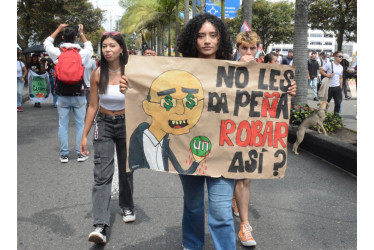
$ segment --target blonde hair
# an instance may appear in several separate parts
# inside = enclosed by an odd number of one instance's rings
[[[237,48],[242,44],[246,46],[250,45],[251,44],[256,44],[257,48],[260,45],[261,41],[261,40],[257,33],[253,31],[246,31],[239,33],[236,38],[236,46]]]

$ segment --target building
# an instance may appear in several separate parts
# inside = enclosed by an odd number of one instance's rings
[[[336,38],[334,34],[326,33],[320,30],[313,30],[309,29],[308,32],[308,49],[311,51],[321,52],[323,51],[326,53],[334,52],[337,45],[336,44]],[[271,44],[268,48],[268,53],[270,52],[274,52],[278,49],[280,50],[282,55],[287,55],[288,51],[288,50],[293,49],[293,44]]]

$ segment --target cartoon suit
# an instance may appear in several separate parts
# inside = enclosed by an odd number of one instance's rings
[[[140,168],[149,168],[147,169],[153,168],[149,164],[146,158],[144,149],[143,140],[144,131],[149,128],[149,123],[141,123],[137,128],[132,135],[130,139],[129,158],[129,166],[130,170],[134,170]],[[195,160],[188,169],[184,170],[180,165],[174,154],[170,148],[169,143],[168,135],[167,133],[163,139],[162,148],[162,156],[164,171],[169,171],[168,160],[170,160],[173,166],[178,173],[183,174],[193,174],[196,170],[199,165]]]
[[[165,171],[169,171],[169,159],[177,173],[182,174],[193,174],[196,170],[200,163],[205,157],[198,156],[193,154],[194,161],[186,170],[182,168],[172,150],[170,149],[168,136],[169,134],[180,135],[189,133],[191,128],[195,126],[201,115],[203,108],[203,90],[200,81],[194,76],[186,71],[176,70],[171,70],[163,73],[155,79],[152,83],[148,93],[147,99],[143,101],[143,108],[145,113],[153,118],[150,124],[145,122],[140,124],[134,131],[130,138],[129,153],[129,167],[131,171],[140,168],[145,168]]]

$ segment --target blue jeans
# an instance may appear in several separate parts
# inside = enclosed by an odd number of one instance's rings
[[[17,77],[17,107],[21,107],[22,103],[23,94],[24,82],[21,82],[21,77]]]
[[[60,155],[69,155],[68,136],[68,128],[70,115],[70,111],[73,110],[76,128],[76,153],[79,154],[79,148],[83,132],[85,116],[86,114],[86,100],[85,96],[58,96],[57,104],[59,117],[59,129],[58,134],[60,145]]]
[[[315,78],[311,78],[311,80],[309,82],[310,85],[313,89],[313,94],[314,98],[318,97],[317,92],[317,77],[313,77]]]
[[[57,102],[57,95],[55,94],[54,81],[54,77],[50,75],[49,77],[50,83],[51,95],[52,93],[53,99],[53,105],[55,106]]]
[[[222,178],[214,178],[201,176],[179,175],[181,180],[184,192],[184,207],[182,225],[182,243],[185,248],[191,249],[202,249],[204,245],[204,226],[205,222],[204,211],[204,184],[207,183],[208,195],[208,204],[209,208],[208,217],[208,224],[211,236],[216,250],[236,250],[236,241],[234,225],[232,214],[232,207],[231,203],[234,187],[234,180]]]

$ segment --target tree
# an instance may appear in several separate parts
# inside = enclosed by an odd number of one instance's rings
[[[206,11],[206,0],[201,0],[200,3],[201,7],[200,8],[200,14],[204,14]]]
[[[225,0],[221,0],[221,19],[224,20],[225,16]]]
[[[288,43],[292,41],[293,37],[294,4],[283,1],[274,3],[263,0],[256,0],[252,6],[253,19],[251,29],[257,32],[262,41],[262,46],[265,51],[270,44],[275,43]],[[226,19],[227,26],[232,37],[233,41],[235,41],[236,35],[240,32],[240,28],[243,23],[244,7],[239,9],[237,18],[231,19]]]
[[[94,33],[101,29],[101,23],[103,19],[103,11],[99,9],[94,9],[91,3],[86,0],[67,1],[45,0],[41,1],[21,0],[17,2],[17,43],[24,49],[29,46],[42,43],[61,23],[67,23],[73,25],[81,23],[84,25],[84,30],[88,38],[92,35],[94,37]],[[61,36],[57,36],[56,40],[57,45],[61,40]]]
[[[325,32],[334,32],[337,38],[338,50],[342,50],[342,45],[344,40],[357,42],[357,0],[315,0],[310,4],[309,15],[309,21],[312,29],[319,29]]]
[[[294,16],[295,12],[293,3],[283,2],[276,2],[272,3],[265,0],[257,0],[253,3],[253,7],[252,11],[253,15],[252,26],[251,28],[258,33],[261,38],[262,42],[262,46],[265,52],[269,44],[276,43],[288,43],[292,41],[293,33],[294,29],[293,24]]]
[[[242,3],[243,23],[245,20],[249,26],[252,27],[252,12],[253,0],[243,0]]]
[[[296,0],[295,15],[295,30],[293,50],[294,50],[293,57],[293,65],[297,65],[295,75],[295,80],[297,83],[297,92],[296,96],[292,100],[292,104],[303,104],[307,103],[307,88],[308,84],[307,79],[308,79],[307,64],[307,57],[308,35],[308,12],[309,0]]]
[[[156,27],[157,31],[157,49],[158,54],[162,54],[164,29],[168,28],[168,38],[169,56],[171,52],[171,40],[172,30],[171,25],[172,21],[176,21],[175,10],[175,0],[133,0],[129,2],[131,3],[126,3],[126,5],[121,4],[122,6],[126,6],[127,10],[125,14],[122,18],[120,26],[122,32],[126,34],[141,33],[145,29],[151,26]]]
[[[184,0],[184,27],[186,26],[189,20],[189,0]]]

